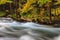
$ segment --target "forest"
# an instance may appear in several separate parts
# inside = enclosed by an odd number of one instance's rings
[[[55,24],[60,24],[60,1],[58,0],[0,0],[0,17],[8,17],[13,18],[13,19],[21,22],[25,22],[25,21],[38,23],[43,24],[49,24],[49,25],[53,24],[57,23]]]

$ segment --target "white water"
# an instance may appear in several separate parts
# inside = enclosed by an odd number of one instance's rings
[[[27,35],[24,35],[20,37],[19,40],[37,40],[31,36]]]
[[[27,23],[19,23],[19,22],[13,21],[13,22],[8,21],[8,23],[6,21],[3,22],[3,21],[0,22],[0,35],[4,37],[0,37],[0,40],[60,40],[60,29],[57,29],[57,28],[50,28],[51,26],[50,27],[46,25],[39,25],[40,24],[32,23],[32,22],[27,22]],[[4,22],[6,22],[5,24]],[[10,32],[9,30],[11,30]],[[14,29],[17,28],[17,29]],[[58,35],[56,36],[56,35]],[[16,37],[16,36],[18,36]],[[48,27],[48,28],[47,27]],[[20,29],[19,28],[20,28]],[[19,29],[19,30],[18,29]],[[49,35],[49,36],[48,36]],[[50,37],[51,36],[51,37]]]
[[[60,36],[58,36],[53,39],[54,40],[60,40]]]
[[[0,37],[0,40],[37,40],[31,37],[32,36],[25,35],[20,38],[16,38],[4,37]],[[60,36],[56,37],[53,39],[51,40],[60,40]],[[43,40],[45,39],[40,39]]]

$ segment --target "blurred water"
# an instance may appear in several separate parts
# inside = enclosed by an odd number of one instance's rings
[[[6,20],[4,17],[1,21],[0,19],[1,23],[0,21],[0,40],[60,40],[60,35],[59,37],[60,33],[60,29],[56,28],[52,28],[52,26],[42,25],[31,22],[22,23],[15,21],[8,19],[10,20]],[[3,22],[3,20],[4,20],[4,21]]]

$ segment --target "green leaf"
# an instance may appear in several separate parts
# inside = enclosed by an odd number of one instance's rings
[[[13,1],[7,0],[0,0],[0,4],[5,4],[7,2],[11,3]]]

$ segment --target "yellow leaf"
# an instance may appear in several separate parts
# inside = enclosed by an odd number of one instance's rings
[[[0,4],[3,4],[7,2],[7,0],[0,0]]]

